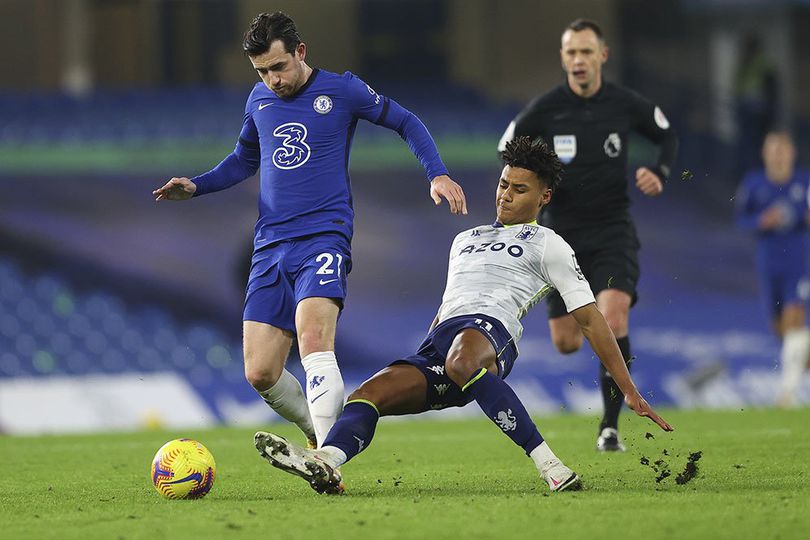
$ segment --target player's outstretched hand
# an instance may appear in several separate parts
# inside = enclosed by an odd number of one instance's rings
[[[192,181],[185,177],[173,177],[163,186],[151,192],[156,196],[156,201],[165,200],[185,200],[191,198],[196,191],[197,187]]]
[[[625,396],[625,401],[629,408],[633,410],[637,415],[648,418],[659,426],[663,431],[674,431],[673,427],[657,414],[641,395],[637,392],[633,395],[629,394]]]
[[[659,177],[651,170],[645,167],[642,167],[636,170],[636,186],[644,195],[651,196],[658,196],[663,190],[663,184]]]
[[[431,180],[430,195],[436,205],[441,204],[441,198],[444,197],[449,203],[452,214],[467,214],[467,208],[465,195],[460,185],[455,182],[448,175],[440,175]]]

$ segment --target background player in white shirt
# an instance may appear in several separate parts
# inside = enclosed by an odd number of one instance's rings
[[[466,404],[473,400],[531,458],[552,491],[580,488],[579,476],[559,460],[543,439],[522,403],[505,381],[517,356],[517,343],[523,332],[519,319],[550,291],[557,290],[594,350],[625,396],[625,403],[640,416],[646,416],[666,431],[674,429],[645,402],[630,376],[614,336],[596,305],[589,285],[579,269],[572,248],[552,230],[536,224],[537,213],[548,203],[560,180],[561,165],[555,153],[544,143],[520,136],[507,144],[503,157],[505,165],[496,192],[497,222],[462,232],[454,240],[450,254],[447,283],[439,311],[426,338],[415,355],[394,362],[365,382],[350,396],[342,414],[319,450],[302,449],[275,435],[258,431],[255,440],[258,451],[276,467],[305,478],[317,492],[338,493],[341,489],[339,467],[370,445],[379,416],[412,414]]]

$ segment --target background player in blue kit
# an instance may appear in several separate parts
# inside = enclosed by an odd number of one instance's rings
[[[552,492],[580,487],[578,475],[561,462],[546,443],[516,394],[505,381],[518,355],[517,344],[524,330],[519,320],[550,291],[556,290],[623,394],[628,406],[641,416],[646,416],[668,432],[673,428],[655,413],[634,385],[612,331],[595,304],[595,298],[578,265],[572,247],[550,229],[536,225],[537,213],[548,203],[560,180],[561,165],[555,153],[545,144],[524,136],[506,143],[503,155],[505,165],[496,191],[497,217],[495,224],[479,226],[458,234],[451,246],[447,283],[439,311],[418,353],[389,365],[364,383],[350,397],[342,415],[318,451],[301,448],[276,435],[258,431],[255,440],[258,451],[276,467],[306,479],[317,492],[341,493],[341,475],[336,469],[369,446],[380,416],[422,413],[427,410],[465,405],[474,400],[497,426],[531,458]]]
[[[783,373],[783,382],[779,404],[788,407],[795,403],[797,388],[810,356],[810,330],[806,325],[806,303],[810,294],[807,272],[807,246],[810,217],[810,172],[795,168],[795,146],[788,132],[770,132],[765,139],[762,152],[765,169],[750,172],[744,179],[738,191],[738,223],[745,230],[755,232],[758,239],[756,261],[765,303],[772,318],[774,331],[782,338],[781,360]]]
[[[445,197],[453,213],[467,213],[463,189],[450,178],[431,137],[421,120],[392,100],[380,95],[349,71],[341,75],[310,67],[306,62],[307,49],[290,17],[280,12],[257,15],[244,36],[243,48],[261,78],[247,99],[243,124],[235,150],[214,169],[195,178],[175,177],[153,193],[157,200],[183,200],[230,187],[260,171],[259,215],[255,229],[254,248],[243,317],[245,372],[247,380],[275,411],[300,427],[311,443],[321,442],[342,409],[345,390],[334,352],[336,322],[346,294],[347,275],[351,269],[351,243],[354,217],[348,170],[352,140],[359,118],[397,131],[424,167],[430,181],[430,194],[437,206]],[[295,336],[307,380],[306,399],[298,382],[284,367]]]

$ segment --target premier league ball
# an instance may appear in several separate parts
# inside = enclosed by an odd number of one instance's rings
[[[212,489],[216,472],[216,464],[212,455],[204,445],[191,439],[184,438],[170,441],[161,447],[157,452],[152,462],[151,469],[151,476],[154,487],[160,494],[169,499],[194,499],[203,497]]]

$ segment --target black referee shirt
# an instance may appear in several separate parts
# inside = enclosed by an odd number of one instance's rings
[[[677,150],[677,138],[667,119],[659,108],[632,90],[604,81],[599,91],[589,98],[581,98],[571,90],[566,81],[549,92],[534,99],[510,124],[499,145],[499,151],[503,151],[506,141],[524,135],[545,140],[555,150],[563,164],[564,172],[561,184],[543,213],[542,222],[558,232],[578,230],[629,221],[628,173],[627,168],[628,135],[634,131],[660,146],[658,163],[649,166],[663,181],[668,178]]]

